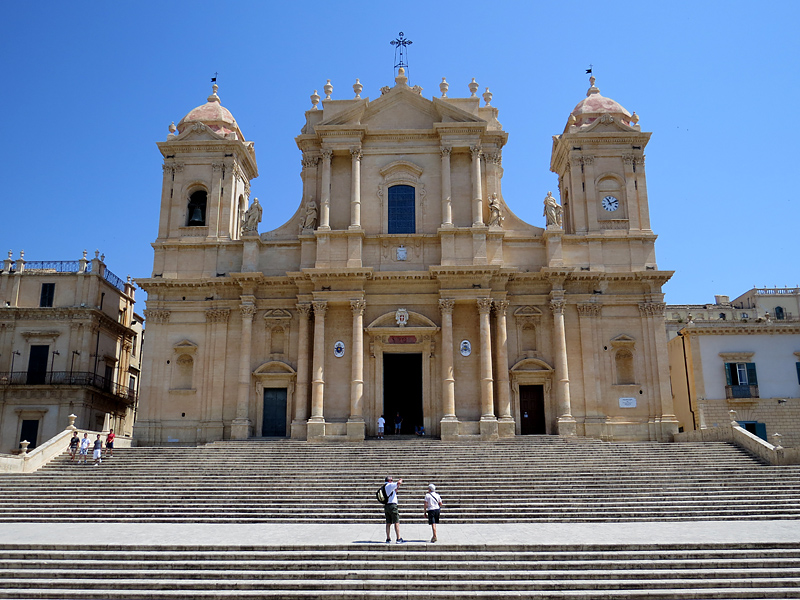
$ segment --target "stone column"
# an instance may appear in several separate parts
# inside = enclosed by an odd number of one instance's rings
[[[247,439],[251,432],[251,423],[249,419],[249,400],[251,369],[250,365],[252,334],[252,323],[256,310],[254,302],[255,298],[251,296],[243,296],[240,307],[242,319],[242,326],[240,342],[240,353],[239,374],[236,416],[231,426],[231,439]]]
[[[665,323],[665,317],[666,303],[658,301],[639,304],[640,313],[645,319],[645,331],[648,338],[652,341],[649,354],[653,363],[653,380],[657,382],[657,391],[660,407],[660,430],[658,434],[659,441],[672,441],[673,437],[678,431],[678,420],[674,413],[674,406],[669,379],[669,364],[667,350],[667,339]]]
[[[472,158],[472,166],[471,171],[472,177],[473,199],[472,210],[473,226],[483,226],[482,201],[481,166],[480,158],[481,156],[481,147],[477,145],[470,147]]]
[[[361,229],[360,218],[361,209],[360,202],[360,196],[361,176],[360,178],[362,153],[361,148],[355,148],[350,151],[352,159],[351,194],[351,220],[350,229]]]
[[[440,423],[440,434],[442,440],[454,440],[458,438],[458,422],[455,412],[454,348],[453,341],[453,311],[455,303],[454,299],[439,299],[439,306],[442,316],[442,341],[441,364],[442,390],[442,407],[443,417]]]
[[[582,303],[577,305],[582,359],[582,370],[584,394],[585,435],[599,437],[603,434],[602,429],[605,418],[599,408],[599,403],[602,396],[602,392],[597,349],[602,345],[597,337],[596,326],[597,319],[601,312],[601,305],[596,303]]]
[[[321,153],[323,160],[321,190],[320,215],[320,220],[318,230],[330,230],[330,201],[331,179],[331,163],[333,151],[329,149],[324,149]]]
[[[296,305],[299,317],[298,347],[297,378],[294,396],[295,410],[291,430],[292,439],[306,439],[306,421],[308,417],[307,405],[308,401],[309,359],[309,348],[308,341],[309,319],[313,305],[309,303],[301,303]]]
[[[323,404],[324,386],[325,315],[328,307],[326,301],[314,301],[313,305],[315,321],[314,328],[313,362],[312,373],[312,391],[311,414],[307,427],[307,435],[309,440],[323,438],[325,434],[324,408]]]
[[[496,342],[497,353],[496,362],[497,395],[499,416],[498,423],[498,433],[500,437],[515,437],[515,423],[511,413],[511,402],[508,366],[507,324],[506,315],[509,304],[507,300],[494,301],[494,307],[497,321]]]
[[[498,439],[498,425],[494,410],[494,391],[492,373],[492,362],[490,317],[492,298],[479,298],[477,302],[480,319],[480,366],[481,388],[481,410],[480,431],[482,440]]]
[[[363,416],[363,364],[364,360],[363,351],[363,315],[366,304],[364,300],[352,300],[350,303],[353,314],[352,335],[352,350],[350,414],[347,424],[347,436],[348,440],[356,441],[365,439],[365,424]]]
[[[576,435],[576,423],[571,413],[567,356],[564,316],[565,301],[562,294],[553,293],[551,297],[550,307],[553,313],[554,321],[555,359],[556,394],[559,417],[558,418],[558,435]]]
[[[442,227],[453,227],[452,216],[451,193],[451,179],[450,162],[451,148],[443,145],[440,149],[441,155],[441,168],[442,192],[441,196],[442,210]]]

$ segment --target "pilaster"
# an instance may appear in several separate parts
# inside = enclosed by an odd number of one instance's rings
[[[439,299],[439,306],[442,316],[442,353],[441,357],[442,373],[442,401],[443,417],[440,423],[440,434],[443,441],[458,439],[458,422],[455,412],[454,348],[453,343],[453,311],[456,302],[452,299]]]
[[[480,434],[482,440],[492,440],[498,438],[498,425],[494,410],[494,393],[493,389],[490,314],[492,305],[492,298],[481,298],[477,300],[480,323],[480,350],[481,406]]]

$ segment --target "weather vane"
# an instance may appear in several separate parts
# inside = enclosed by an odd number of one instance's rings
[[[214,77],[211,78],[211,82],[214,83],[216,83],[218,74],[218,72],[215,72]]]
[[[394,68],[397,69],[402,67],[408,70],[408,65],[406,61],[407,47],[413,43],[411,40],[405,38],[402,30],[399,34],[398,38],[390,42],[395,48],[395,63]]]

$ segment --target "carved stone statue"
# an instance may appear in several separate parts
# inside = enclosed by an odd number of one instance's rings
[[[493,193],[490,198],[489,201],[490,216],[488,225],[501,227],[504,217],[502,214],[500,204],[496,193]]]
[[[546,217],[546,223],[547,227],[552,226],[562,227],[563,223],[563,208],[557,203],[556,199],[552,196],[552,192],[548,191],[548,193],[544,200],[544,211],[543,215]]]
[[[257,232],[258,226],[262,219],[262,208],[257,198],[255,198],[243,217],[242,228],[242,233],[248,233]]]
[[[301,230],[313,230],[317,227],[318,213],[316,203],[311,197],[306,204],[306,211]]]

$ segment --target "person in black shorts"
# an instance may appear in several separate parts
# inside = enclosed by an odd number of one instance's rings
[[[403,482],[402,478],[395,483],[391,475],[385,478],[385,490],[388,497],[388,501],[384,506],[386,525],[386,543],[391,543],[391,529],[393,524],[396,535],[396,543],[400,544],[405,542],[400,536],[397,493],[397,489]]]
[[[432,528],[432,537],[431,542],[433,543],[437,542],[437,524],[439,523],[440,515],[440,510],[443,505],[441,497],[436,491],[436,487],[432,482],[428,487],[428,491],[425,496],[424,503],[424,510],[429,524]]]
[[[69,450],[71,458],[71,462],[74,462],[77,451],[80,443],[77,430],[73,432],[73,436],[70,440],[69,445]]]

